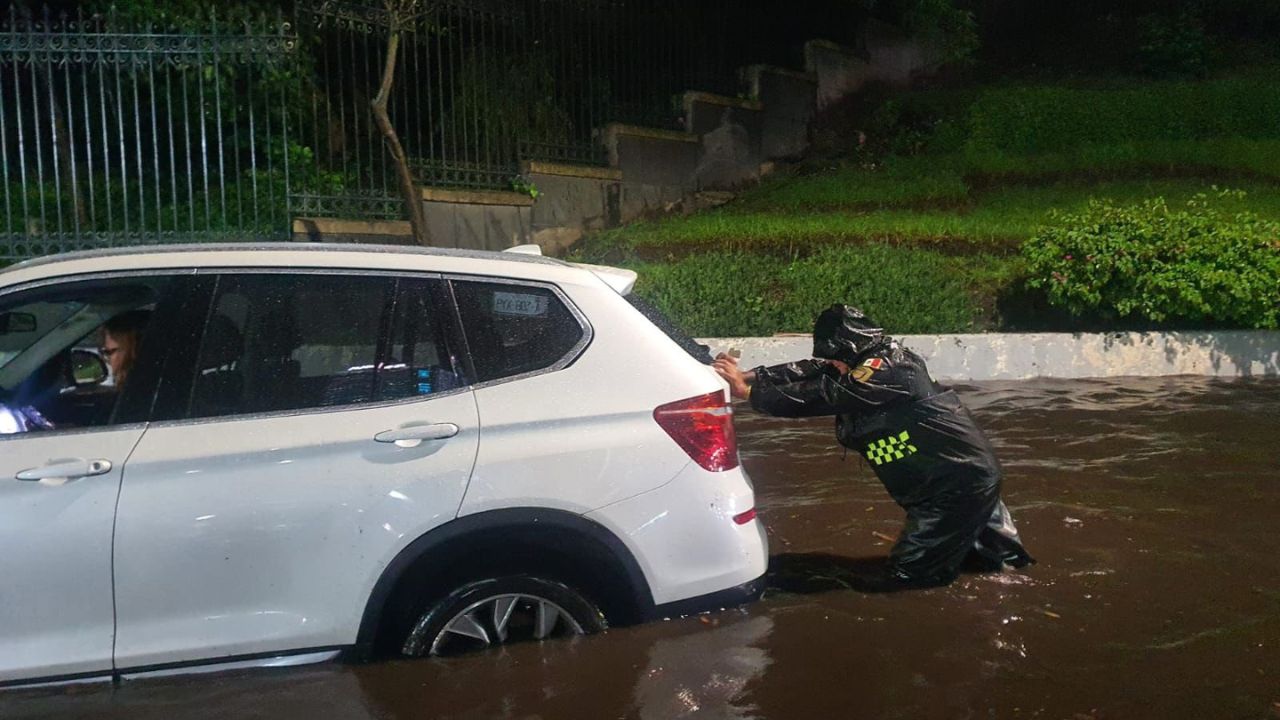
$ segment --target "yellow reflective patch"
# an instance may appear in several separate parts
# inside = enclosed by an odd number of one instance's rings
[[[917,448],[909,442],[910,438],[908,431],[903,431],[895,437],[891,436],[874,441],[869,444],[865,453],[866,458],[877,466],[895,461],[918,452]]]

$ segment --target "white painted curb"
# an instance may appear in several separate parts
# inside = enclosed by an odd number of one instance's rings
[[[1039,377],[1070,378],[1185,375],[1236,377],[1280,375],[1280,331],[1223,331],[1209,332],[1071,334],[1067,333],[908,335],[899,338],[902,343],[925,358],[935,379],[952,381],[973,380],[1024,379]],[[812,341],[808,335],[755,338],[709,338],[699,340],[711,346],[713,354],[737,347],[742,351],[741,364],[745,367],[778,364],[812,355]]]

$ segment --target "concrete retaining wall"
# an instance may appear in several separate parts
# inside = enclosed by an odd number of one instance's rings
[[[695,177],[700,154],[700,139],[694,134],[653,129],[614,123],[606,127],[603,138],[611,166],[621,171],[623,179],[620,187],[619,210],[619,222],[627,222],[647,213],[662,211],[696,189]]]
[[[762,160],[761,144],[763,133],[763,105],[758,101],[724,96],[701,92],[686,92],[683,99],[685,129],[700,138],[701,146],[693,182],[697,189],[723,189],[736,187],[757,178]]]
[[[350,220],[330,218],[295,218],[292,225],[292,232],[295,240],[307,242],[349,242],[379,244],[413,244],[412,230],[409,221],[371,220]]]
[[[760,102],[763,107],[761,153],[765,159],[787,159],[800,157],[809,148],[809,127],[817,111],[817,80],[814,75],[766,65],[754,65],[743,69],[743,77],[748,87],[749,96]]]
[[[533,205],[532,222],[535,232],[552,228],[572,228],[582,230],[595,230],[617,224],[619,217],[619,191],[623,173],[616,169],[533,161],[526,162],[522,168],[526,176],[538,190],[539,195]]]
[[[892,86],[908,87],[918,74],[930,72],[940,64],[942,57],[937,48],[909,36],[897,28],[879,21],[870,20],[864,30],[863,41],[871,68],[876,79]]]
[[[510,192],[450,190],[426,187],[423,191],[423,204],[427,224],[435,246],[484,250],[500,250],[531,242],[533,199],[527,195]]]
[[[818,110],[822,110],[859,91],[877,75],[870,64],[851,49],[827,41],[815,40],[807,43],[804,48],[806,71],[815,77],[817,86],[816,105]]]
[[[950,381],[1021,379],[1040,377],[1073,378],[1136,376],[1194,375],[1236,377],[1280,375],[1280,332],[1254,331],[1226,331],[1218,332],[1070,334],[1066,333],[927,335],[902,335],[901,342],[925,358],[935,379]],[[811,356],[812,342],[808,335],[767,338],[713,338],[702,340],[719,353],[733,346],[742,349],[741,364],[747,367],[776,364]]]
[[[917,75],[931,72],[940,62],[940,53],[934,48],[908,36],[892,26],[874,20],[869,21],[863,35],[863,49],[859,51],[824,40],[810,40],[804,47],[806,70],[815,76],[817,84],[817,105],[820,110],[835,104],[844,98],[861,90],[867,83],[875,81],[894,87],[908,87]]]

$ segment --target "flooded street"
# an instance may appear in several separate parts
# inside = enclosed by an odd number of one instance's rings
[[[827,418],[801,422],[774,420],[742,410],[737,421],[744,462],[755,481],[760,511],[771,538],[770,588],[764,601],[741,611],[615,630],[576,641],[514,647],[464,659],[278,669],[0,693],[0,718],[429,718],[941,718],[1280,718],[1280,382],[1152,379],[999,382],[959,388],[997,447],[1007,472],[1004,495],[1037,566],[1016,574],[964,576],[948,589],[873,596],[852,590],[849,583],[881,561],[903,517],[859,457],[842,458]]]

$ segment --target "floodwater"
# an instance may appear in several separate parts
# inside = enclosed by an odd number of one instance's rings
[[[744,462],[755,480],[761,516],[772,532],[771,583],[765,600],[744,610],[610,631],[594,637],[506,649],[445,662],[428,660],[254,671],[0,693],[0,718],[73,717],[149,719],[190,718],[462,718],[583,719],[762,718],[1280,718],[1280,382],[1182,378],[984,383],[959,389],[994,440],[1007,470],[1005,496],[1030,550],[1041,562],[1023,573],[964,576],[949,588],[888,595],[861,594],[849,585],[884,556],[902,518],[861,460],[836,449],[828,419],[786,422],[742,412],[738,417]]]

